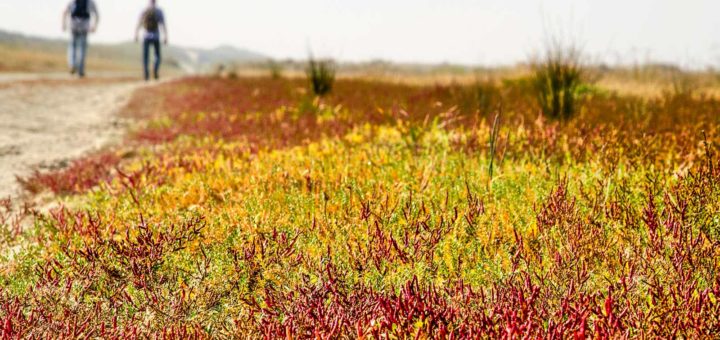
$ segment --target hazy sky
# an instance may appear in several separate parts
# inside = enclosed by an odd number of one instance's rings
[[[255,1],[233,0],[159,0],[159,5],[165,10],[172,42],[188,46],[209,47],[225,44],[248,48],[278,58],[303,58],[310,46],[319,54],[352,61],[383,59],[409,62],[451,62],[473,64],[509,64],[524,60],[537,48],[548,30],[578,37],[592,56],[605,61],[629,63],[649,59],[677,63],[690,67],[709,65],[720,66],[720,0],[261,0]],[[68,0],[0,0],[0,28],[45,36],[61,37],[59,17]],[[100,30],[93,41],[115,42],[131,39],[140,12],[147,0],[97,0],[102,19]]]

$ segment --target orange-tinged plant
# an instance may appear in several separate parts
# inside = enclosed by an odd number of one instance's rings
[[[137,102],[149,94],[160,99],[152,112],[137,112],[147,123],[128,137],[134,156],[105,162],[80,161],[75,169],[78,176],[47,174],[46,182],[63,189],[70,207],[37,216],[34,227],[18,234],[14,250],[4,249],[0,269],[9,274],[0,280],[0,319],[4,336],[15,337],[136,337],[399,338],[557,338],[712,337],[720,327],[718,260],[720,245],[720,163],[715,156],[717,101],[689,97],[642,101],[647,116],[626,114],[640,99],[610,95],[587,98],[578,119],[562,124],[536,116],[532,95],[518,83],[507,82],[496,90],[504,105],[503,125],[495,125],[455,86],[414,86],[339,79],[332,94],[320,99],[308,98],[302,80],[253,78],[230,80],[191,78],[163,85],[138,94]]]

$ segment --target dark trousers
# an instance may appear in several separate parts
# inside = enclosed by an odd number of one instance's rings
[[[143,46],[143,53],[144,75],[146,80],[149,80],[150,76],[149,66],[150,60],[150,48],[153,47],[155,54],[155,58],[154,62],[153,75],[155,79],[159,79],[159,70],[161,63],[161,44],[159,39],[145,38]]]

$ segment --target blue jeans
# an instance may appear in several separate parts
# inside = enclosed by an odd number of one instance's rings
[[[72,37],[68,50],[68,63],[70,68],[78,73],[82,78],[85,74],[85,62],[87,51],[87,33],[73,32]]]
[[[145,80],[149,80],[150,76],[149,68],[150,56],[150,48],[153,47],[155,54],[154,66],[153,73],[154,78],[157,79],[159,78],[159,70],[161,63],[161,46],[159,38],[145,38],[143,45],[143,60]]]

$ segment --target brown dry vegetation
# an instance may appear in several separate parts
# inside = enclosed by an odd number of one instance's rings
[[[25,48],[9,45],[0,44],[0,72],[63,72],[67,71],[67,56],[62,53]],[[90,57],[87,62],[88,69],[100,71],[128,71],[134,69],[129,65],[108,59],[104,59],[95,57]]]

